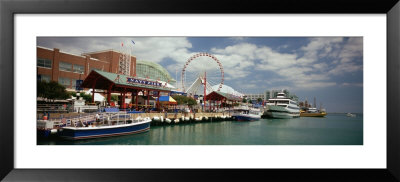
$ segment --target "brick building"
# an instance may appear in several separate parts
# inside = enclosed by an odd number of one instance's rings
[[[81,55],[76,55],[68,53],[63,52],[56,48],[53,49],[42,47],[37,46],[37,71],[38,79],[42,80],[51,81],[49,80],[56,81],[63,85],[68,89],[74,89],[76,84],[76,80],[84,80],[89,73],[94,69],[114,73],[119,73],[119,60],[121,53],[114,50],[109,50],[94,52],[84,53]],[[131,56],[130,71],[129,76],[134,77],[136,76],[136,57]]]

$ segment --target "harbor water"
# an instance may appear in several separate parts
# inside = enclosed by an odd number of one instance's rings
[[[363,145],[363,114],[356,114],[356,117],[347,117],[346,114],[329,114],[324,118],[312,117],[304,117],[289,119],[261,119],[257,121],[246,122],[232,121],[225,121],[193,123],[181,123],[172,125],[152,126],[149,132],[124,136],[74,141],[63,140],[58,138],[44,139],[38,139],[38,145]]]

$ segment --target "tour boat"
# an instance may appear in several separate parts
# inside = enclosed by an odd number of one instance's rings
[[[266,113],[264,113],[267,117],[276,118],[284,118],[282,119],[289,118],[300,117],[300,109],[297,102],[289,98],[285,97],[285,93],[281,92],[279,93],[278,93],[276,98],[270,99],[268,100]]]
[[[252,121],[259,120],[261,117],[260,111],[259,109],[244,107],[238,107],[240,108],[235,108],[232,115],[233,119],[237,120],[238,121]]]
[[[62,128],[60,133],[60,137],[73,140],[84,139],[97,138],[108,137],[133,134],[145,132],[150,129],[150,125],[151,119],[148,117],[144,118],[138,117],[136,119],[132,119],[129,114],[122,114],[119,113],[110,115],[105,114],[99,118],[98,122],[94,122],[93,125],[75,124],[71,126],[67,126]]]

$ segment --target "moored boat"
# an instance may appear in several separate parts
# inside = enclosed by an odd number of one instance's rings
[[[300,117],[325,117],[327,114],[328,113],[322,112],[313,113],[301,112],[300,115]]]
[[[71,120],[62,119],[56,120],[51,120],[43,119],[41,120],[37,120],[37,137],[44,138],[55,136],[58,136],[59,132],[61,128],[66,126],[65,122],[71,122]]]
[[[325,117],[327,114],[325,110],[324,109],[318,110],[316,109],[318,108],[305,108],[305,109],[300,111],[300,117]]]
[[[346,116],[349,117],[356,117],[356,115],[351,113],[347,113]]]
[[[296,117],[300,117],[300,109],[297,102],[289,98],[285,97],[285,93],[281,92],[279,93],[278,93],[276,98],[270,99],[268,101],[267,105],[267,109],[264,115],[271,118],[276,118],[287,119]]]
[[[98,138],[115,136],[126,135],[145,132],[150,129],[150,125],[151,119],[148,117],[144,118],[138,117],[136,119],[132,119],[126,114],[115,114],[106,117],[104,116],[101,118],[106,118],[101,121],[97,122],[93,125],[89,125],[77,126],[77,125],[62,127],[60,134],[61,138],[74,140],[83,139]]]
[[[260,119],[261,117],[260,111],[259,109],[244,107],[238,107],[240,108],[235,108],[232,115],[233,119],[237,120],[238,121],[255,121]]]

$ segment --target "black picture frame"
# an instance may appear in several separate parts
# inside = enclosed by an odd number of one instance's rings
[[[7,181],[162,181],[200,181],[241,180],[248,181],[256,179],[278,181],[400,181],[400,159],[399,142],[400,130],[398,109],[400,101],[399,95],[400,41],[399,31],[400,3],[396,0],[381,1],[359,0],[305,0],[301,1],[285,0],[249,0],[245,1],[233,0],[205,0],[195,1],[173,0],[166,1],[158,0],[101,0],[97,1],[89,0],[76,1],[72,0],[35,0],[13,1],[0,0],[0,24],[1,30],[0,38],[1,42],[0,55],[0,104],[0,179]],[[381,169],[112,169],[62,169],[58,170],[52,169],[14,169],[14,100],[15,96],[14,90],[14,15],[27,13],[120,13],[313,13],[317,15],[321,13],[378,13],[387,15],[387,161],[387,169]]]

